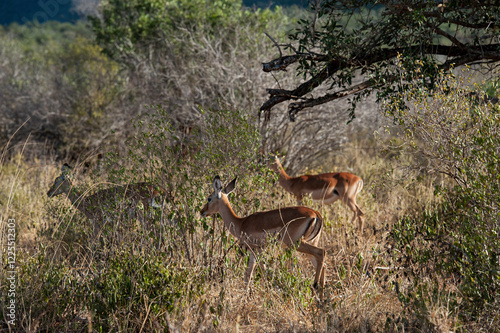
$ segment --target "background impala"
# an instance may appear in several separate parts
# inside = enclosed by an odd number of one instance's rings
[[[326,173],[315,175],[303,175],[295,177],[291,177],[286,173],[277,155],[273,164],[273,169],[279,173],[279,184],[287,191],[294,195],[299,203],[303,200],[304,195],[311,194],[313,201],[328,204],[340,200],[350,208],[354,214],[351,223],[358,219],[360,233],[363,234],[364,222],[364,213],[360,208],[356,202],[356,197],[363,187],[363,180],[354,174],[342,172],[332,173]]]
[[[80,190],[74,187],[70,179],[71,168],[68,164],[64,164],[61,169],[61,175],[57,177],[47,193],[49,198],[63,194],[67,196],[75,208],[79,210],[90,220],[95,223],[99,224],[121,212],[125,212],[128,217],[137,217],[143,222],[150,207],[157,208],[161,207],[164,193],[166,193],[162,187],[145,182],[136,183],[120,186],[116,186],[98,191],[90,195],[85,191]],[[143,211],[139,214],[138,206],[141,202]]]

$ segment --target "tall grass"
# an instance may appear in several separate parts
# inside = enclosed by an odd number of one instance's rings
[[[402,185],[390,186],[381,179],[398,174],[374,141],[356,142],[333,157],[318,162],[313,172],[343,170],[358,174],[365,179],[365,187],[358,197],[358,202],[366,214],[367,231],[361,236],[350,222],[352,212],[340,203],[326,206],[305,200],[304,204],[320,211],[325,219],[325,231],[320,243],[327,251],[327,283],[324,300],[318,301],[311,289],[313,269],[306,257],[272,244],[258,259],[263,265],[258,268],[249,290],[244,287],[244,273],[248,257],[229,235],[219,218],[202,219],[198,213],[211,191],[211,180],[216,173],[226,182],[239,175],[239,184],[231,200],[238,215],[245,216],[253,212],[296,204],[295,199],[279,187],[265,157],[259,155],[260,133],[245,114],[223,108],[215,110],[202,110],[207,125],[202,131],[199,142],[191,143],[187,151],[179,149],[167,112],[156,108],[151,117],[137,122],[137,135],[127,143],[131,149],[125,156],[110,155],[92,172],[75,172],[74,186],[86,187],[103,182],[119,183],[146,179],[158,182],[168,190],[164,212],[150,212],[151,223],[146,225],[119,216],[104,227],[99,237],[94,237],[92,224],[63,197],[48,199],[45,193],[59,172],[60,163],[53,160],[43,166],[20,155],[17,159],[2,162],[2,265],[6,262],[5,240],[6,218],[16,218],[17,248],[16,329],[20,331],[204,331],[403,331],[405,315],[394,286],[395,276],[386,254],[386,237],[398,216],[434,203],[430,182],[422,182],[415,186]],[[2,329],[9,329],[4,311],[1,316]],[[0,279],[4,289],[7,273],[2,269]],[[2,309],[9,302],[7,295],[2,292]],[[447,321],[445,312],[440,320]]]

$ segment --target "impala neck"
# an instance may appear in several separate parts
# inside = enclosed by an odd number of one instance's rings
[[[239,239],[241,232],[242,218],[238,217],[233,210],[229,201],[226,194],[222,194],[222,200],[224,204],[220,205],[219,212],[223,220],[225,226],[229,231],[233,235]]]
[[[290,181],[292,178],[287,174],[279,161],[276,161],[276,167],[279,174],[279,184],[284,188],[287,190],[290,190]]]

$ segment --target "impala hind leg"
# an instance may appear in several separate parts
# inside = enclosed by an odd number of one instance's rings
[[[319,284],[323,287],[325,286],[326,278],[325,279],[326,271],[326,265],[324,262],[322,266],[321,275],[319,280]],[[318,237],[313,241],[310,243],[316,247],[318,247],[318,245],[320,238]],[[323,256],[326,257],[326,254]],[[313,260],[311,259],[310,259],[311,261]],[[324,258],[324,260],[323,261],[326,259]],[[324,252],[326,253],[326,251]]]
[[[307,243],[302,240],[297,250],[303,253],[307,254],[312,263],[316,270],[314,282],[314,288],[318,289],[318,285],[323,288],[325,284],[325,272],[324,268],[325,250],[314,245]]]
[[[354,224],[357,219],[358,221],[358,226],[361,234],[363,234],[364,224],[364,213],[360,208],[355,201],[356,200],[347,199],[345,203],[353,212],[354,214],[352,219],[351,220],[351,224]]]
[[[362,210],[358,207],[358,214],[357,214],[359,222],[360,230],[361,234],[363,234],[364,226],[364,215],[365,215]]]
[[[256,262],[255,254],[252,252],[251,251],[250,255],[247,269],[245,275],[245,286],[247,290],[249,287],[250,282],[255,268]]]

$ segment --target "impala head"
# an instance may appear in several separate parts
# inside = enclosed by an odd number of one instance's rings
[[[277,155],[276,155],[273,160],[275,160],[271,163],[271,167],[275,172],[280,173],[283,168]]]
[[[202,209],[200,213],[204,217],[218,213],[220,209],[220,205],[223,204],[223,197],[227,197],[228,193],[229,194],[234,190],[237,177],[236,177],[223,189],[221,180],[219,176],[216,176],[213,182],[214,192],[208,197],[207,202]]]
[[[64,193],[68,193],[72,185],[71,182],[69,178],[69,174],[71,169],[69,165],[65,163],[62,167],[61,170],[62,172],[60,176],[55,179],[53,184],[47,193],[47,196],[50,198]]]

